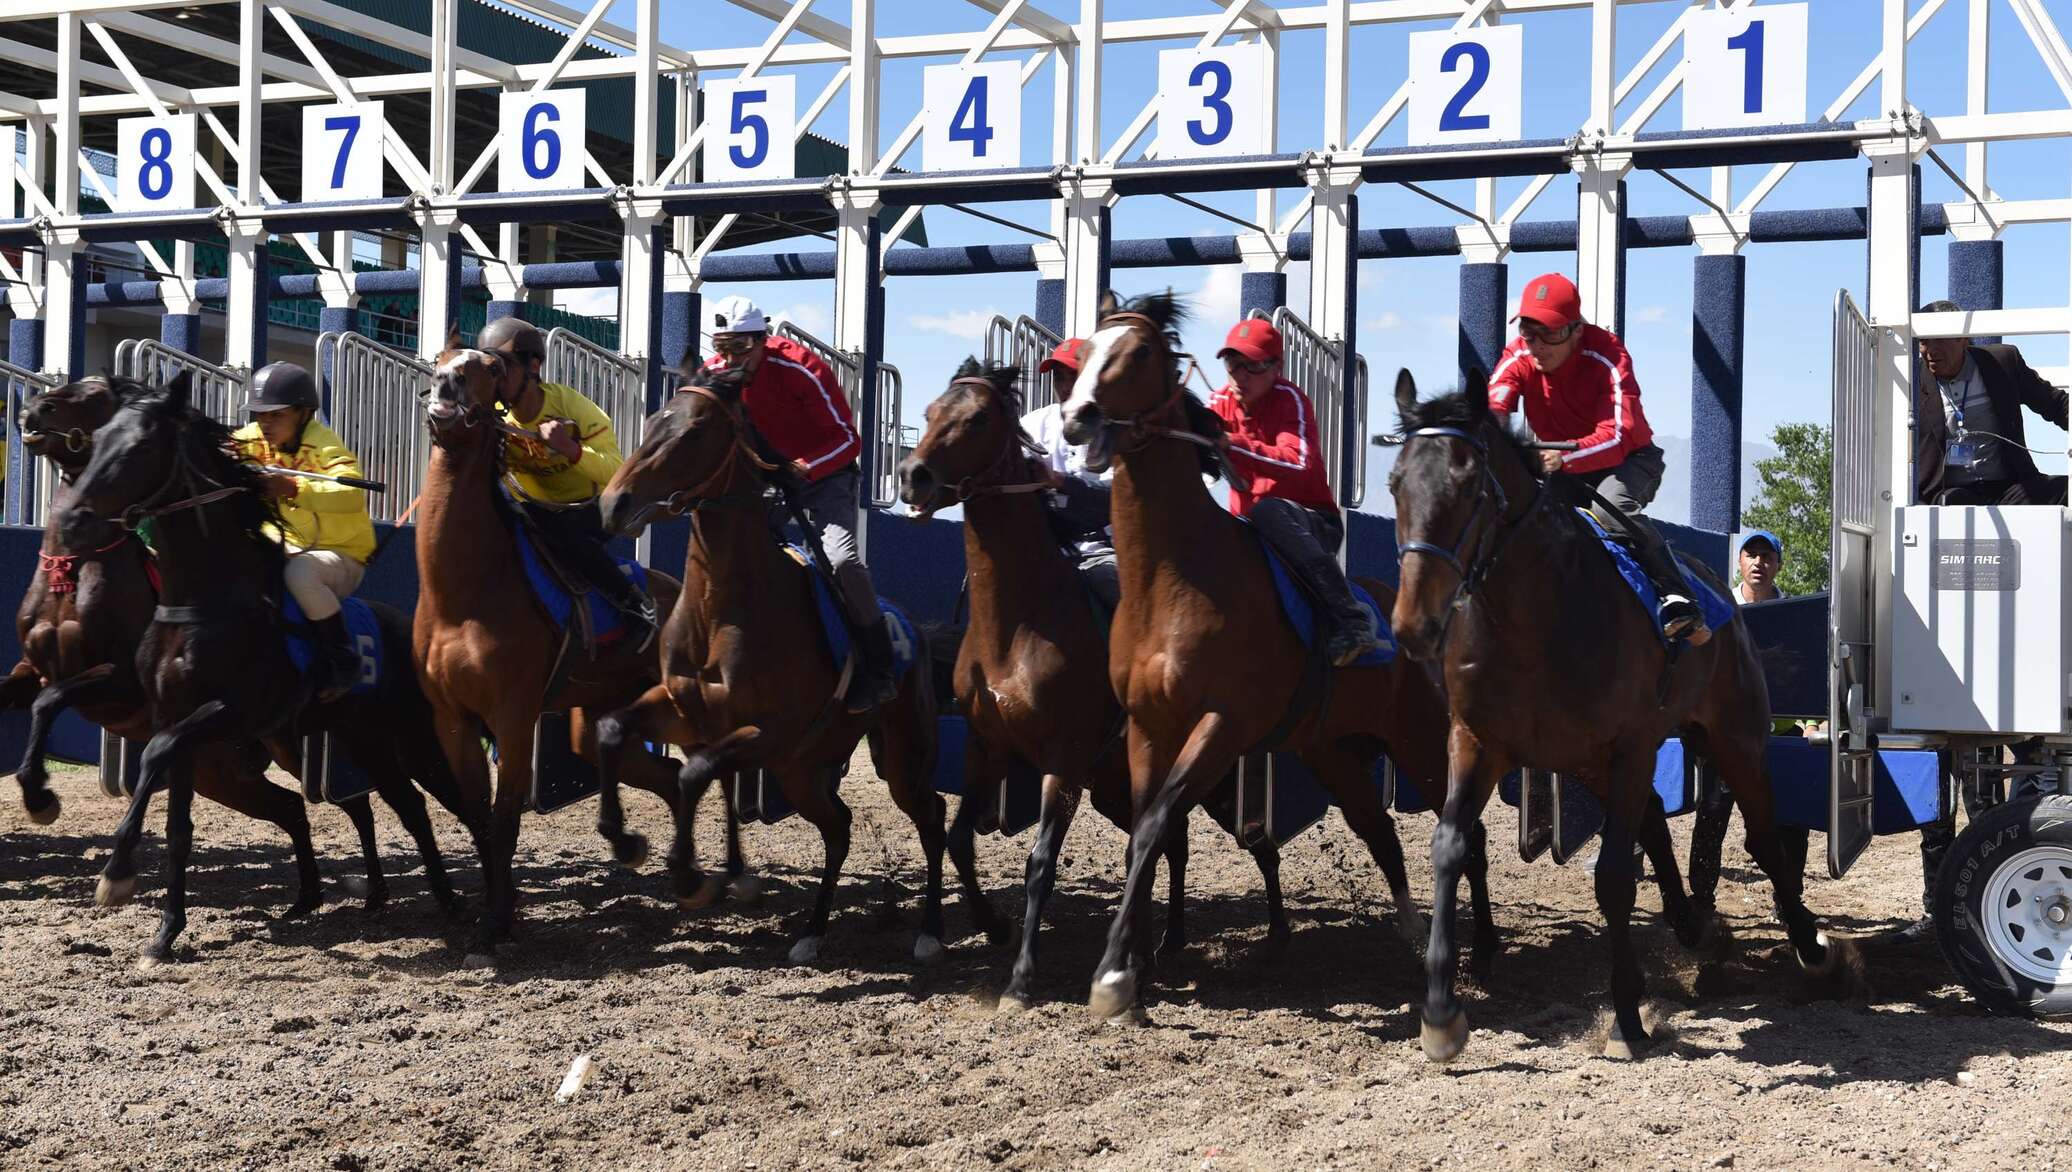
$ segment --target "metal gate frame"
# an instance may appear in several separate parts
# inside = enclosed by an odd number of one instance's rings
[[[1872,688],[1876,677],[1873,585],[1879,508],[1874,461],[1878,336],[1845,289],[1836,295],[1833,322],[1832,378],[1833,504],[1830,533],[1831,588],[1828,635],[1830,791],[1829,796],[1828,864],[1831,877],[1841,878],[1869,843],[1873,833],[1875,752],[1870,720],[1876,705]]]
[[[37,459],[23,448],[20,430],[21,413],[29,398],[60,385],[57,378],[0,361],[0,386],[4,386],[9,468],[4,503],[5,523],[21,525],[41,525],[45,514],[54,477],[41,476]]]
[[[868,487],[868,504],[887,508],[897,500],[897,467],[905,452],[918,442],[918,433],[910,440],[900,418],[903,405],[903,377],[895,365],[881,361],[877,365],[877,435],[861,437],[873,447],[876,478]],[[854,416],[861,399],[861,361],[858,356],[839,349],[790,322],[778,322],[773,332],[799,344],[824,362],[835,377]]]
[[[995,315],[988,324],[984,335],[982,353],[986,366],[1011,365],[1018,369],[1025,413],[1052,405],[1055,401],[1051,381],[1043,376],[1039,369],[1043,361],[1064,341],[1063,337],[1029,316],[1022,315],[1011,321],[1003,315]]]
[[[315,351],[325,418],[359,456],[364,476],[389,485],[387,494],[368,494],[369,515],[378,522],[396,523],[421,492],[430,453],[430,436],[422,421],[419,393],[430,384],[433,366],[357,333],[329,332],[318,337]]]
[[[1347,469],[1342,443],[1345,398],[1343,344],[1324,337],[1287,306],[1280,306],[1270,316],[1255,308],[1248,317],[1269,320],[1283,337],[1284,350],[1283,365],[1286,377],[1307,394],[1317,420],[1319,443],[1332,490],[1352,508],[1364,503],[1366,481],[1364,448]],[[1363,356],[1355,355],[1354,369],[1355,421],[1356,434],[1367,434],[1367,367]]]
[[[149,338],[124,340],[117,345],[113,367],[117,374],[162,387],[181,371],[189,372],[193,381],[189,400],[194,406],[218,421],[235,427],[239,422],[245,403],[249,372],[217,365]]]

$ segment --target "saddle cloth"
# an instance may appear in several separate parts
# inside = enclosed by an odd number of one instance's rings
[[[349,692],[350,696],[363,696],[376,690],[384,677],[386,651],[379,624],[371,608],[364,602],[355,598],[341,599],[342,615],[347,631],[360,657],[360,676]],[[286,644],[287,653],[299,672],[306,674],[313,668],[317,653],[309,622],[299,604],[291,594],[283,600],[282,615],[287,629]]]
[[[1312,600],[1300,586],[1280,556],[1254,528],[1268,563],[1283,611],[1305,646],[1311,646],[1318,636],[1315,608]],[[1349,665],[1355,667],[1378,667],[1392,662],[1398,652],[1390,624],[1371,595],[1357,583],[1348,579],[1355,600],[1368,612],[1377,635],[1376,645]]]
[[[535,546],[533,536],[523,524],[513,521],[512,530],[528,582],[535,596],[545,608],[558,629],[566,630],[574,616],[574,597]],[[595,591],[584,594],[588,608],[589,628],[599,645],[611,643],[624,634],[624,619]],[[649,589],[646,568],[636,560],[613,556],[620,571],[645,593]]]
[[[825,643],[838,670],[847,661],[851,646],[851,636],[841,605],[823,574],[813,567],[809,553],[799,546],[787,544],[785,550],[807,575],[812,584],[817,613]],[[916,661],[921,644],[918,631],[910,618],[893,602],[880,597],[877,602],[887,621],[887,628],[894,654],[895,675],[903,677]]]
[[[1577,510],[1599,539],[1616,568],[1654,623],[1658,638],[1662,637],[1659,619],[1659,598],[1652,580],[1639,564],[1632,551],[1610,536],[1594,515],[1584,508]],[[1689,567],[1678,564],[1691,598],[1696,602],[1708,627],[1717,630],[1736,618],[1737,611],[1730,600],[1694,575]]]

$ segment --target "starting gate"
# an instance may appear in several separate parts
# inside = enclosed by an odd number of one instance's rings
[[[863,439],[874,448],[877,477],[869,487],[869,504],[884,508],[897,501],[897,469],[901,460],[919,440],[902,426],[903,380],[897,367],[881,361],[877,367],[877,434]],[[838,349],[792,323],[780,321],[775,328],[776,334],[794,341],[822,360],[834,375],[854,413],[862,401],[861,363],[855,355]]]
[[[42,523],[52,478],[38,475],[37,461],[21,446],[20,422],[22,409],[30,398],[57,385],[55,378],[0,361],[0,389],[4,389],[6,417],[5,424],[10,454],[8,458],[16,467],[9,470],[17,481],[16,488],[6,493],[4,521],[10,524],[38,525]]]
[[[1876,664],[1872,581],[1879,500],[1875,480],[1874,396],[1876,392],[1877,335],[1846,291],[1840,291],[1834,308],[1832,397],[1833,499],[1830,541],[1831,594],[1828,630],[1830,801],[1828,844],[1830,873],[1839,878],[1868,844],[1873,832],[1872,809],[1875,752],[1868,717]]]
[[[1018,369],[1025,411],[1033,411],[1050,405],[1056,400],[1051,383],[1039,370],[1043,361],[1064,341],[1062,337],[1027,315],[1023,315],[1010,322],[1004,315],[995,315],[989,323],[983,341],[983,360],[988,366],[1012,365]]]
[[[603,408],[611,420],[622,452],[629,453],[638,444],[647,413],[643,368],[626,357],[579,336],[566,328],[557,327],[547,333],[547,356],[542,368],[542,379],[570,386]]]
[[[1364,502],[1365,459],[1355,458],[1349,469],[1345,464],[1342,440],[1345,398],[1343,346],[1320,335],[1288,307],[1278,307],[1269,319],[1283,337],[1285,376],[1307,393],[1317,418],[1318,434],[1330,485],[1353,508]],[[1364,356],[1355,355],[1353,389],[1357,434],[1367,435],[1368,378]],[[1254,309],[1249,316],[1267,319],[1267,313]]]
[[[191,380],[190,402],[209,416],[227,424],[236,425],[242,418],[248,376],[247,372],[219,366],[169,346],[155,339],[124,339],[115,351],[114,368],[117,374],[162,387],[181,371],[189,373]]]
[[[370,515],[378,522],[396,523],[420,493],[430,455],[428,431],[421,421],[420,393],[427,387],[434,369],[428,364],[356,333],[326,333],[317,340],[316,351],[326,418],[360,457],[363,476],[388,485],[386,494],[367,494]]]

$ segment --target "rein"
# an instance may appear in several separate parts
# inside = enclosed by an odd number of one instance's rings
[[[1437,558],[1453,570],[1459,580],[1442,622],[1439,644],[1443,647],[1453,618],[1479,589],[1507,546],[1539,510],[1547,495],[1548,481],[1540,480],[1530,501],[1516,517],[1509,516],[1509,499],[1491,466],[1488,443],[1476,433],[1456,427],[1433,427],[1417,429],[1404,438],[1404,445],[1417,438],[1450,438],[1464,441],[1478,454],[1481,470],[1474,506],[1459,530],[1451,547],[1420,541],[1399,541],[1399,564],[1413,553]],[[1500,523],[1494,529],[1481,525],[1475,551],[1463,562],[1463,548],[1491,505]]]
[[[1168,357],[1188,357],[1189,371],[1173,381],[1169,395],[1156,406],[1134,416],[1112,418],[1102,412],[1102,427],[1124,433],[1128,440],[1116,450],[1126,453],[1140,451],[1156,438],[1174,439],[1211,450],[1217,450],[1217,442],[1185,428],[1174,428],[1153,420],[1166,420],[1186,392],[1186,381],[1200,369],[1191,356],[1172,351],[1166,340],[1166,331],[1157,321],[1140,312],[1124,310],[1110,314],[1101,319],[1100,326],[1121,322],[1139,326],[1151,332],[1167,349]]]
[[[778,472],[781,466],[763,459],[748,443],[749,425],[740,404],[731,404],[705,386],[685,385],[678,394],[698,394],[718,406],[733,426],[733,439],[726,456],[718,467],[702,481],[645,507],[635,519],[644,522],[657,512],[680,516],[706,510],[751,506],[763,500],[761,487],[752,487],[748,492],[726,491],[713,494],[707,490],[718,481],[723,489],[730,486],[739,463],[744,457],[757,469],[765,473]]]
[[[985,469],[960,481],[950,489],[953,499],[943,504],[930,506],[913,512],[915,520],[926,520],[939,510],[963,504],[980,497],[1025,494],[1048,491],[1052,486],[1048,479],[1020,482],[1003,482],[989,479],[1010,465],[1017,456],[1026,458],[1045,451],[1017,429],[1005,443],[999,456]],[[999,388],[987,379],[968,376],[952,380],[949,387],[968,386],[983,389],[1004,410]]]
[[[175,440],[177,463],[159,489],[146,499],[124,509],[118,520],[124,528],[134,532],[144,521],[206,506],[247,491],[244,486],[226,486],[199,474],[184,442]],[[166,503],[165,498],[178,491],[183,483],[190,495]],[[203,534],[207,535],[207,523],[205,515],[199,519]],[[217,486],[204,492],[197,487],[200,482]]]

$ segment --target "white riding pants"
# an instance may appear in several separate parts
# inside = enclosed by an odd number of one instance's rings
[[[307,618],[313,622],[326,620],[341,610],[340,600],[353,594],[364,577],[365,565],[348,556],[331,550],[304,550],[290,553],[285,570],[285,587],[299,604]]]

